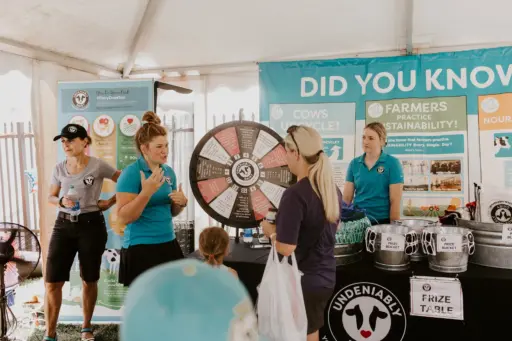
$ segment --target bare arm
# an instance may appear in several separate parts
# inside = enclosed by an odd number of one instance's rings
[[[389,186],[390,206],[390,219],[391,221],[395,220],[399,220],[401,218],[400,209],[400,205],[402,197],[403,185],[401,184],[392,184]]]
[[[117,208],[117,213],[118,221],[123,225],[127,225],[138,219],[148,203],[151,197],[162,185],[165,181],[162,168],[159,168],[154,171],[150,177],[146,179],[144,173],[140,170],[141,186],[142,190],[138,194],[126,192],[119,192],[116,194]]]
[[[59,202],[60,198],[58,196],[60,192],[61,189],[60,186],[53,184],[50,185],[50,186],[48,198],[48,203],[52,204],[52,205],[60,207]]]
[[[98,203],[98,207],[103,211],[110,209],[112,206],[116,204],[116,199],[117,199],[116,195],[113,195],[112,197],[106,200],[99,200]],[[117,182],[118,179],[121,173],[121,171],[116,171],[114,175],[113,175],[111,179],[113,182]]]
[[[48,197],[48,201],[49,203],[58,207],[61,207],[59,203],[60,199],[58,196],[60,192],[61,189],[59,185],[52,184],[50,187],[50,192]],[[75,204],[74,202],[70,200],[65,196],[63,196],[62,205],[67,208],[72,208]]]
[[[265,220],[263,220],[260,224],[263,230],[264,234],[270,238],[272,243],[276,242],[275,243],[277,252],[282,255],[285,256],[289,256],[295,251],[296,247],[296,245],[286,244],[287,243],[282,243],[276,240],[276,225],[272,224]]]
[[[283,243],[276,241],[276,249],[278,253],[284,256],[289,256],[295,251],[296,247],[296,245],[292,245]],[[275,236],[274,235],[273,240],[275,240]]]
[[[353,200],[355,190],[354,183],[349,181],[346,181],[344,185],[343,194],[343,201],[347,204],[351,204]]]
[[[118,220],[120,224],[127,225],[138,219],[152,196],[143,190],[140,194],[126,193],[116,193],[117,209],[117,214]]]
[[[171,208],[171,213],[173,217],[177,216],[178,215],[183,211],[185,207],[179,205],[174,203],[172,203]]]

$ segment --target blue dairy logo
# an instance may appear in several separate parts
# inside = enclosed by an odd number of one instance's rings
[[[343,160],[343,138],[324,138],[323,141],[324,147],[324,151],[331,161],[339,161]]]
[[[498,134],[494,134],[494,139],[493,143],[494,145],[495,157],[504,158],[508,158],[512,157],[512,149],[510,143],[512,143],[512,133],[500,133]]]

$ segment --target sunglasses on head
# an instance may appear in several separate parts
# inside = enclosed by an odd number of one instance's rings
[[[298,145],[294,137],[293,133],[297,131],[299,127],[300,126],[295,125],[291,125],[287,130],[287,135],[288,133],[291,137],[297,149],[297,153],[300,154],[299,146]]]

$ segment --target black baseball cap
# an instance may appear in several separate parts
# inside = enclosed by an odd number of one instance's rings
[[[68,124],[62,129],[61,134],[54,137],[53,141],[56,141],[63,137],[67,138],[69,141],[78,137],[79,138],[84,139],[88,137],[88,134],[86,130],[83,126],[76,124]]]

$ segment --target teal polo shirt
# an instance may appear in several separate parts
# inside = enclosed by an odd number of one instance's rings
[[[390,218],[390,205],[389,186],[393,184],[404,184],[404,178],[402,166],[398,159],[388,154],[382,152],[374,166],[370,170],[364,163],[365,154],[355,158],[350,163],[347,172],[346,181],[353,183],[355,190],[353,204],[366,210],[367,215],[371,221]]]
[[[127,248],[130,246],[141,244],[158,244],[168,242],[175,239],[175,232],[173,226],[173,218],[171,212],[171,200],[168,195],[173,191],[177,189],[175,173],[172,168],[167,165],[162,165],[166,179],[163,185],[151,197],[139,218],[135,221],[127,225],[124,234],[123,247]],[[142,190],[140,171],[143,171],[147,179],[152,173],[143,157],[140,157],[138,160],[127,167],[122,171],[117,183],[117,192],[139,194]]]

